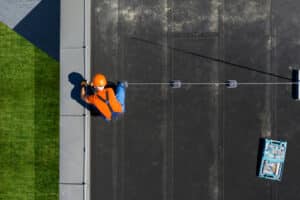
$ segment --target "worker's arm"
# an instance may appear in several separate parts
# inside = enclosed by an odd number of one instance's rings
[[[88,85],[86,81],[82,81],[81,86],[81,99],[85,101],[87,103],[91,103],[88,99],[86,95],[86,90],[85,90],[87,85]]]
[[[117,112],[122,112],[122,106],[121,104],[116,97],[116,95],[114,91],[112,90],[114,89],[108,88],[109,93],[109,97],[110,101],[114,106],[114,111]]]

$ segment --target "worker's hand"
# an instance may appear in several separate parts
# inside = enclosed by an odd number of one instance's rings
[[[81,83],[81,87],[86,87],[88,84],[86,80],[83,80]]]

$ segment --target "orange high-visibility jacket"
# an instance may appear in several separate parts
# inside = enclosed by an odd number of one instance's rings
[[[93,104],[103,115],[106,119],[111,120],[112,114],[112,112],[122,112],[122,107],[119,101],[118,101],[112,88],[105,88],[104,90],[100,91],[98,91],[94,94],[87,97],[89,103]],[[108,95],[108,100],[107,98]]]

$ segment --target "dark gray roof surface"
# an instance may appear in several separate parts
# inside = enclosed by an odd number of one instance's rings
[[[92,200],[105,199],[141,200],[198,199],[212,200],[221,199],[229,200],[300,199],[300,193],[298,180],[300,163],[299,158],[300,103],[291,99],[291,85],[246,85],[233,89],[228,89],[224,86],[200,86],[184,85],[179,89],[172,89],[164,85],[129,85],[127,92],[126,106],[127,112],[120,120],[109,123],[98,117],[92,117],[91,122],[92,139],[91,184]],[[223,82],[227,80],[236,80],[242,82],[272,82],[289,81],[291,73],[288,67],[300,62],[299,32],[300,3],[296,0],[285,2],[279,0],[261,1],[248,0],[240,1],[193,0],[189,1],[176,0],[136,1],[125,0],[117,1],[94,0],[92,7],[92,75],[100,72],[105,74],[110,81],[125,80],[129,82],[167,82],[171,80],[181,80],[185,82]],[[257,152],[260,137],[288,140],[288,147],[286,161],[282,182],[269,182],[256,177]],[[207,56],[237,64],[233,65],[211,60]]]

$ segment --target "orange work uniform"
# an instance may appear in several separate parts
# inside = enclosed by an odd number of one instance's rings
[[[93,104],[103,115],[106,119],[111,120],[112,116],[112,112],[122,112],[122,107],[119,101],[118,101],[112,88],[105,88],[104,90],[100,91],[98,91],[94,94],[87,97],[89,103]]]

